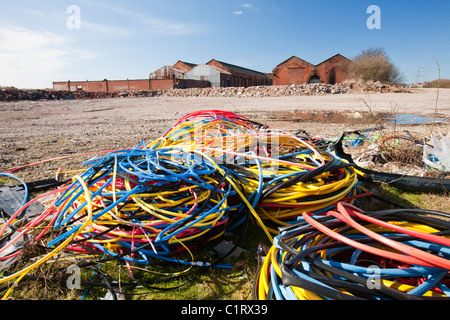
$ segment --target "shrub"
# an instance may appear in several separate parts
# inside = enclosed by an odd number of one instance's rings
[[[397,83],[401,81],[401,78],[398,69],[390,61],[388,56],[383,48],[370,48],[363,51],[354,58],[349,70],[351,77],[356,80],[371,81],[369,80],[378,81],[385,83]]]

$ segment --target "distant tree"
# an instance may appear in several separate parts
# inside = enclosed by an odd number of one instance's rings
[[[398,70],[395,65],[391,63],[389,58],[383,48],[370,48],[365,50],[364,50],[354,58],[349,70],[351,77],[357,80],[370,81],[368,80],[378,81],[385,83],[396,83],[402,81]]]

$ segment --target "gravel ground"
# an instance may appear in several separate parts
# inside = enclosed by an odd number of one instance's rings
[[[448,120],[450,119],[450,89],[440,89],[438,106],[436,110],[436,89],[412,89],[411,93],[358,93],[335,95],[250,98],[209,98],[205,97],[191,98],[124,98],[89,100],[39,101],[0,102],[0,130],[1,134],[0,155],[0,170],[3,171],[45,160],[69,155],[134,147],[142,141],[149,142],[161,135],[185,114],[193,111],[218,109],[232,111],[248,117],[253,120],[290,132],[304,130],[310,134],[328,138],[336,138],[345,130],[357,129],[374,126],[376,117],[403,113],[434,117],[435,113],[445,122],[436,122],[433,126],[429,124],[396,126],[396,130],[406,130],[427,136],[432,128],[435,133],[449,134]],[[86,157],[74,157],[60,161],[54,161],[22,170],[19,174],[28,179],[36,179],[52,176],[57,169],[68,170],[77,168]]]

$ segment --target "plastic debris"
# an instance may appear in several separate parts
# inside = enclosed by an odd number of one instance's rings
[[[435,135],[431,135],[431,145],[424,143],[423,154],[423,160],[425,164],[431,167],[436,170],[441,171],[446,173],[450,172],[450,139],[443,135],[439,133],[439,137]]]

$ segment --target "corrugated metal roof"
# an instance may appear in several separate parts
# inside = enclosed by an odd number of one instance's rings
[[[200,64],[193,68],[189,71],[185,73],[185,78],[188,79],[201,80],[205,80],[210,82],[212,87],[221,87],[221,79],[222,79],[221,75],[224,74],[230,75],[231,73],[215,66],[203,64]]]
[[[174,77],[177,78],[183,78],[183,76],[186,71],[181,68],[177,68],[170,66],[166,65],[153,72],[149,75],[150,79],[166,79]]]
[[[212,63],[210,62],[215,61],[219,63],[232,72],[235,72],[247,74],[260,77],[264,77],[270,79],[266,74],[255,70],[250,69],[235,65],[225,62],[214,59],[212,59],[206,64]]]
[[[218,71],[219,72],[224,74],[228,74],[231,75],[231,72],[228,71],[213,65],[205,65],[213,69]]]

